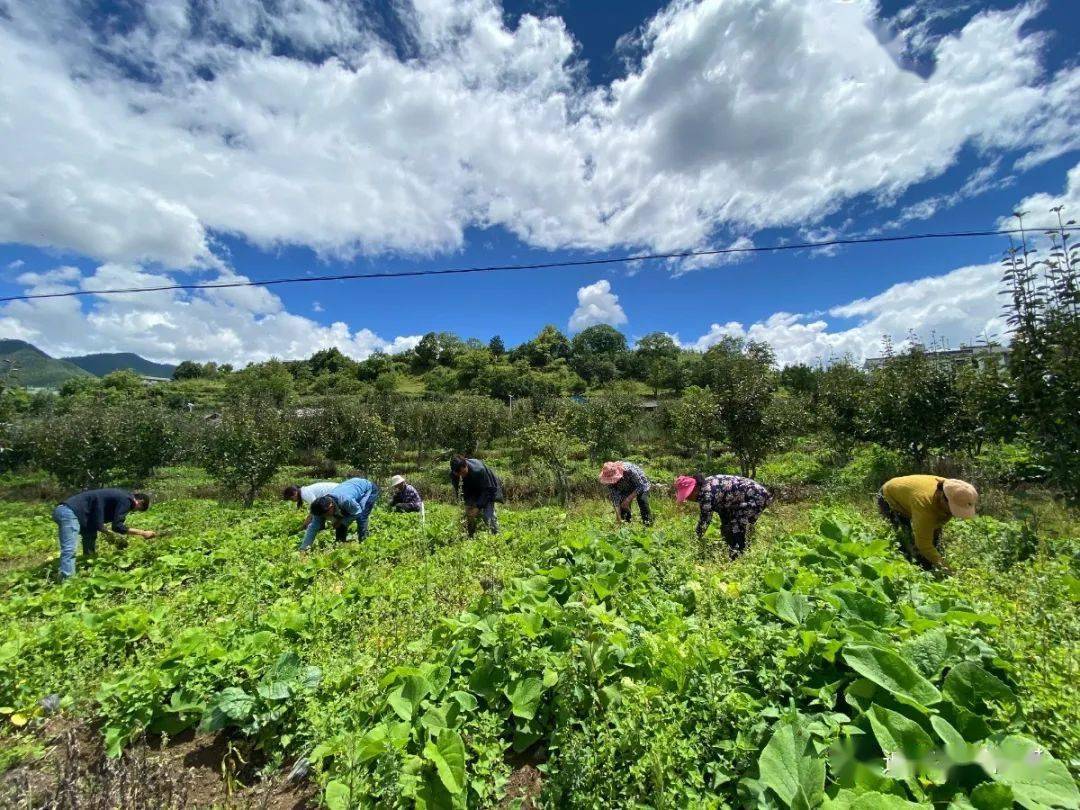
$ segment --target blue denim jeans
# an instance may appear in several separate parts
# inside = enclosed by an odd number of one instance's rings
[[[68,507],[64,505],[59,505],[53,510],[52,519],[58,524],[59,534],[60,556],[59,573],[63,580],[75,574],[75,560],[77,545],[80,534],[80,524],[74,512]],[[93,553],[95,549],[92,540],[89,545],[84,545],[84,552]]]

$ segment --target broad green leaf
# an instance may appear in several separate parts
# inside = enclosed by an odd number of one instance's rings
[[[1014,795],[1012,790],[1009,786],[998,783],[984,783],[973,789],[969,797],[972,806],[978,810],[1011,810],[1014,806]]]
[[[348,786],[340,781],[335,780],[328,783],[324,791],[324,799],[328,810],[350,810],[352,805],[350,793]]]
[[[1080,806],[1080,792],[1065,765],[1056,759],[1042,746],[1034,741],[1024,737],[1014,735],[1006,738],[999,744],[987,747],[979,757],[979,762],[993,780],[1011,788],[1016,802],[1029,810],[1040,810],[1044,807],[1068,808],[1074,810]]]
[[[840,790],[836,798],[826,798],[821,806],[823,810],[911,810],[915,808],[928,808],[932,806],[915,803],[895,795],[876,792],[859,793],[849,790]]]
[[[942,692],[956,704],[978,714],[984,714],[988,703],[992,701],[1008,705],[1014,705],[1016,700],[1012,689],[1000,679],[974,662],[968,661],[955,666],[947,673]]]
[[[411,721],[420,703],[430,690],[430,685],[424,677],[417,675],[409,675],[402,679],[401,685],[390,694],[388,701],[397,715],[404,721]]]
[[[894,694],[908,699],[922,706],[928,706],[940,701],[941,695],[937,688],[921,675],[910,662],[894,652],[880,648],[866,645],[848,645],[843,652],[843,659],[856,672]]]
[[[246,720],[250,716],[255,705],[255,698],[247,693],[240,687],[228,687],[219,693],[217,697],[211,701],[210,708],[218,710],[231,720],[238,721]]]
[[[291,695],[290,685],[286,682],[280,681],[275,681],[271,683],[263,683],[258,685],[257,690],[258,695],[264,699],[270,701],[282,701],[288,699]]]
[[[450,697],[458,703],[463,711],[472,711],[476,709],[478,705],[478,701],[471,693],[459,690],[451,693]]]
[[[902,714],[875,704],[867,714],[875,737],[886,759],[886,775],[903,780],[911,778],[919,771],[919,767],[934,750],[934,742],[927,732],[917,723]]]
[[[929,678],[933,677],[939,673],[948,656],[948,637],[944,631],[938,628],[923,633],[905,642],[901,647],[901,654],[913,663],[923,676]]]
[[[784,590],[764,595],[761,599],[762,603],[766,609],[786,622],[796,626],[802,626],[812,611],[809,600],[802,594],[797,594]]]
[[[424,755],[435,764],[440,780],[448,792],[454,795],[461,794],[465,789],[465,748],[460,734],[452,730],[443,730],[434,743],[430,740],[425,744]]]
[[[511,702],[511,711],[514,716],[527,720],[533,719],[544,691],[542,680],[536,677],[529,677],[513,682],[506,691],[506,695]]]
[[[790,807],[799,791],[803,791],[804,797],[813,806],[820,801],[824,789],[825,761],[813,755],[808,746],[809,736],[805,730],[791,723],[783,723],[775,732],[759,757],[758,761],[760,782],[771,789]]]
[[[936,715],[930,718],[931,726],[945,744],[945,754],[953,764],[966,764],[974,762],[978,751],[977,747],[967,742],[961,734],[943,717]]]

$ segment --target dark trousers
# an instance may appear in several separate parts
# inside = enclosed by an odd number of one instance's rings
[[[915,547],[912,525],[910,519],[896,511],[892,508],[880,490],[876,497],[876,504],[881,515],[890,523],[896,534],[898,542],[902,552],[909,561],[929,570],[934,567],[918,553]],[[935,530],[933,542],[936,548],[940,549],[941,529]]]
[[[497,517],[495,513],[495,501],[471,504],[467,503],[465,509],[466,529],[469,537],[474,536],[477,526],[478,519],[482,518],[492,534],[499,534],[499,527]]]
[[[745,551],[747,546],[747,536],[749,527],[745,530],[736,529],[733,523],[727,522],[721,518],[721,533],[728,546],[730,560],[734,560],[741,556]]]
[[[390,510],[395,512],[410,513],[417,513],[421,511],[421,507],[419,504],[405,503],[391,504]]]
[[[647,526],[652,525],[652,517],[648,499],[648,492],[642,492],[637,495],[636,499],[643,524]],[[627,522],[632,522],[632,514],[630,506],[624,509],[620,507],[620,519]]]

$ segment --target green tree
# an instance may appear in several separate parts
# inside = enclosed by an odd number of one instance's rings
[[[502,338],[498,335],[494,335],[488,343],[488,349],[496,360],[506,354],[506,348]]]
[[[434,332],[430,332],[423,335],[421,339],[413,351],[415,360],[415,368],[419,371],[424,371],[433,368],[439,360],[440,348],[438,336]]]
[[[831,365],[821,372],[817,384],[817,395],[818,399],[817,418],[821,425],[828,433],[843,457],[848,456],[855,442],[865,436],[865,396],[869,380],[868,375],[848,362],[839,362]]]
[[[78,488],[141,484],[158,467],[170,461],[177,447],[178,432],[174,420],[167,412],[141,401],[125,402],[121,404],[82,401],[75,404],[60,418],[39,419],[28,426],[27,437],[31,451],[31,461],[54,477],[65,487]]]
[[[495,438],[505,435],[508,427],[508,410],[506,405],[486,397],[472,396],[459,396],[447,401],[441,408],[440,443],[443,448],[469,455],[476,453],[480,447]]]
[[[606,324],[600,324],[584,329],[574,337],[571,346],[570,364],[574,371],[591,384],[603,385],[613,380],[630,357],[625,338],[619,331]]]
[[[606,396],[591,398],[576,408],[573,415],[574,432],[585,444],[592,459],[610,460],[626,453],[633,430],[638,420],[638,406],[634,397],[621,393],[613,393]]]
[[[219,423],[206,426],[201,438],[200,447],[201,466],[228,493],[237,495],[248,508],[252,505],[260,489],[269,483],[292,455],[295,435],[295,424],[279,411],[271,407],[252,407],[250,403],[234,403],[223,409]]]
[[[557,495],[561,505],[566,506],[569,500],[569,473],[571,457],[583,451],[583,444],[570,432],[567,414],[564,412],[542,417],[518,430],[516,434],[519,463],[542,467],[552,474]]]
[[[198,379],[203,377],[203,365],[190,360],[185,360],[178,364],[174,370],[172,376],[173,380],[183,380]]]
[[[550,324],[545,326],[534,339],[515,348],[511,353],[511,360],[523,359],[535,368],[544,368],[559,359],[564,359],[570,356],[571,349],[570,340],[556,327]]]
[[[1059,205],[1049,212],[1056,215],[1059,227],[1049,233],[1050,246],[1039,259],[1022,233],[1020,246],[1014,246],[1006,256],[1004,281],[1010,293],[1008,321],[1012,337],[1009,365],[1024,436],[1035,450],[1055,481],[1072,501],[1080,501],[1080,419],[1077,414],[1080,397],[1080,245],[1068,228],[1075,223],[1065,221]],[[1023,229],[1023,212],[1014,214]]]
[[[714,447],[725,439],[717,401],[710,389],[698,386],[690,386],[684,392],[679,401],[664,404],[663,419],[668,437],[678,450],[695,454],[703,453],[707,464],[711,462]]]
[[[959,405],[952,369],[946,361],[933,358],[918,344],[901,354],[893,355],[887,348],[885,362],[871,373],[866,398],[866,420],[869,438],[888,448],[905,454],[919,467],[924,466],[931,449],[954,446],[962,441],[957,432],[956,416]]]
[[[291,405],[295,397],[294,379],[283,362],[273,359],[264,363],[251,365],[241,371],[232,373],[225,382],[224,397],[226,401],[235,405],[250,402],[257,403],[262,406],[281,409]]]
[[[727,443],[739,462],[742,476],[754,476],[759,463],[782,436],[782,421],[774,417],[771,408],[778,383],[778,374],[774,371],[772,350],[766,344],[729,336],[705,352],[702,362],[702,372],[715,399],[717,409]]]
[[[654,396],[658,396],[661,388],[676,387],[679,370],[680,349],[671,336],[663,332],[653,332],[640,339],[635,346],[634,354],[637,360],[642,380],[653,387]]]
[[[392,464],[397,447],[397,440],[392,429],[368,406],[359,400],[339,398],[314,416],[318,426],[318,431],[324,438],[326,452],[330,458],[348,463],[365,475],[379,475],[385,473]]]

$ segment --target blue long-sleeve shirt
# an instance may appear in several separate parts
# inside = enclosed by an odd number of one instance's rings
[[[339,524],[348,523],[355,519],[360,519],[363,527],[366,515],[370,512],[379,493],[378,487],[368,479],[354,478],[341,483],[328,493],[335,505],[334,517]],[[315,517],[308,526],[300,547],[303,551],[312,545],[316,535],[326,524],[322,517]]]

